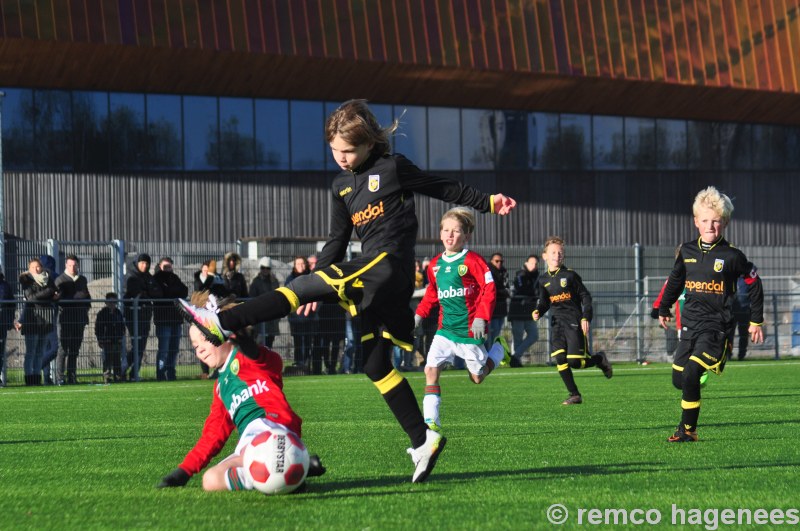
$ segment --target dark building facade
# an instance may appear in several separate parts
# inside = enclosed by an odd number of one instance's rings
[[[691,235],[690,204],[696,190],[713,183],[734,197],[736,212],[729,236],[740,245],[797,245],[800,241],[800,219],[793,206],[800,194],[800,71],[794,59],[800,51],[800,2],[657,1],[391,0],[185,0],[178,2],[119,0],[39,1],[0,0],[0,87],[6,94],[3,103],[4,230],[27,239],[209,241],[251,237],[324,238],[327,232],[328,184],[335,171],[322,137],[324,117],[342,101],[355,97],[369,98],[383,123],[400,118],[401,130],[393,146],[429,171],[450,175],[488,191],[502,191],[520,201],[516,214],[505,220],[482,217],[478,231],[483,242],[499,245],[537,244],[555,233],[578,245],[671,245]],[[434,238],[444,206],[419,198],[421,238]]]

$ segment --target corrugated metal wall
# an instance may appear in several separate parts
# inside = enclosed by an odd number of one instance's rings
[[[118,239],[146,241],[233,241],[243,238],[300,238],[325,239],[328,232],[330,173],[294,173],[106,175],[9,172],[4,175],[6,232],[25,239],[91,241]],[[502,192],[515,198],[520,205],[510,217],[479,216],[475,242],[491,245],[530,245],[538,248],[548,235],[561,235],[571,245],[596,246],[628,246],[637,243],[648,246],[673,246],[694,236],[690,207],[696,191],[712,183],[733,197],[736,210],[726,236],[739,246],[768,245],[800,245],[800,219],[796,205],[800,192],[800,173],[600,172],[566,173],[533,172],[529,173],[488,173],[450,174],[488,192]],[[421,239],[438,240],[438,220],[449,206],[420,195],[417,200]]]

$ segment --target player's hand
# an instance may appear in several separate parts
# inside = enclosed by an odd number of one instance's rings
[[[582,319],[581,322],[581,328],[583,332],[584,335],[588,335],[590,327],[590,322],[586,319]]]
[[[297,315],[303,315],[307,317],[313,313],[317,311],[318,302],[314,301],[298,307],[297,312],[296,310]]]
[[[502,194],[494,194],[492,197],[494,204],[494,212],[499,215],[507,215],[515,208],[516,204],[515,200]]]
[[[186,485],[191,476],[181,468],[176,468],[162,479],[156,488],[177,487],[181,487]]]
[[[657,320],[659,319],[659,309],[657,308],[653,308],[650,314],[652,319]]]
[[[419,328],[422,322],[422,318],[420,315],[416,314],[414,316],[414,329]]]
[[[764,337],[763,326],[751,324],[748,330],[750,337],[751,341],[756,344],[763,343],[764,341]]]
[[[660,326],[665,329],[665,330],[669,328],[669,323],[672,319],[671,316],[662,316],[658,315],[659,324]]]
[[[480,340],[486,338],[486,320],[479,318],[475,318],[472,324],[471,331],[474,338]]]
[[[532,318],[534,321],[538,321],[540,318],[540,314],[538,310],[534,310],[532,313]]]

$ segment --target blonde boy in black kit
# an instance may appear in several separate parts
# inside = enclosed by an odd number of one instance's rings
[[[549,237],[544,245],[543,258],[547,265],[547,271],[539,276],[540,294],[537,309],[533,311],[533,321],[538,321],[543,314],[552,309],[551,335],[553,350],[551,354],[555,359],[559,373],[571,396],[561,403],[567,405],[582,404],[582,398],[574,379],[571,368],[580,369],[596,366],[602,370],[606,378],[611,378],[613,373],[611,365],[603,351],[592,356],[589,352],[589,347],[587,338],[592,317],[592,300],[590,294],[583,284],[580,276],[574,271],[564,267],[564,241],[558,237]]]
[[[682,391],[681,410],[681,421],[673,435],[668,438],[668,442],[693,442],[699,440],[696,431],[700,410],[700,378],[707,371],[721,374],[729,356],[736,325],[732,309],[739,279],[743,278],[748,288],[748,297],[750,301],[749,336],[754,343],[763,343],[763,288],[755,267],[742,252],[729,244],[723,237],[723,232],[730,220],[733,210],[732,201],[711,185],[697,194],[693,206],[694,223],[699,232],[699,238],[682,244],[673,269],[667,281],[659,308],[659,322],[666,330],[671,319],[670,308],[685,289],[685,300],[681,313],[680,337],[673,365],[673,385]]]

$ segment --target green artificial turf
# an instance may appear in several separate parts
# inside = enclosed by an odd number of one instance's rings
[[[0,526],[4,529],[257,529],[548,529],[547,510],[552,504],[561,504],[570,512],[562,529],[644,527],[651,525],[623,525],[621,510],[660,519],[659,527],[673,527],[673,514],[684,512],[686,529],[734,528],[719,521],[722,509],[800,510],[800,362],[730,362],[723,377],[712,376],[704,392],[698,444],[670,444],[666,441],[680,418],[680,393],[672,387],[669,365],[618,365],[610,382],[595,368],[575,373],[585,400],[581,406],[560,406],[567,394],[554,368],[500,369],[479,386],[469,383],[465,371],[445,371],[441,379],[443,428],[449,442],[428,482],[411,484],[412,464],[405,451],[409,443],[371,383],[362,375],[285,378],[285,390],[296,411],[304,418],[304,439],[312,453],[319,453],[329,472],[311,480],[306,493],[266,498],[257,492],[205,493],[198,475],[185,488],[156,490],[159,479],[176,467],[198,437],[210,403],[213,382],[181,382],[0,389]],[[424,379],[422,373],[405,373],[421,401]],[[609,515],[608,526],[590,523],[591,514]],[[235,446],[236,434],[220,456],[227,455]]]

